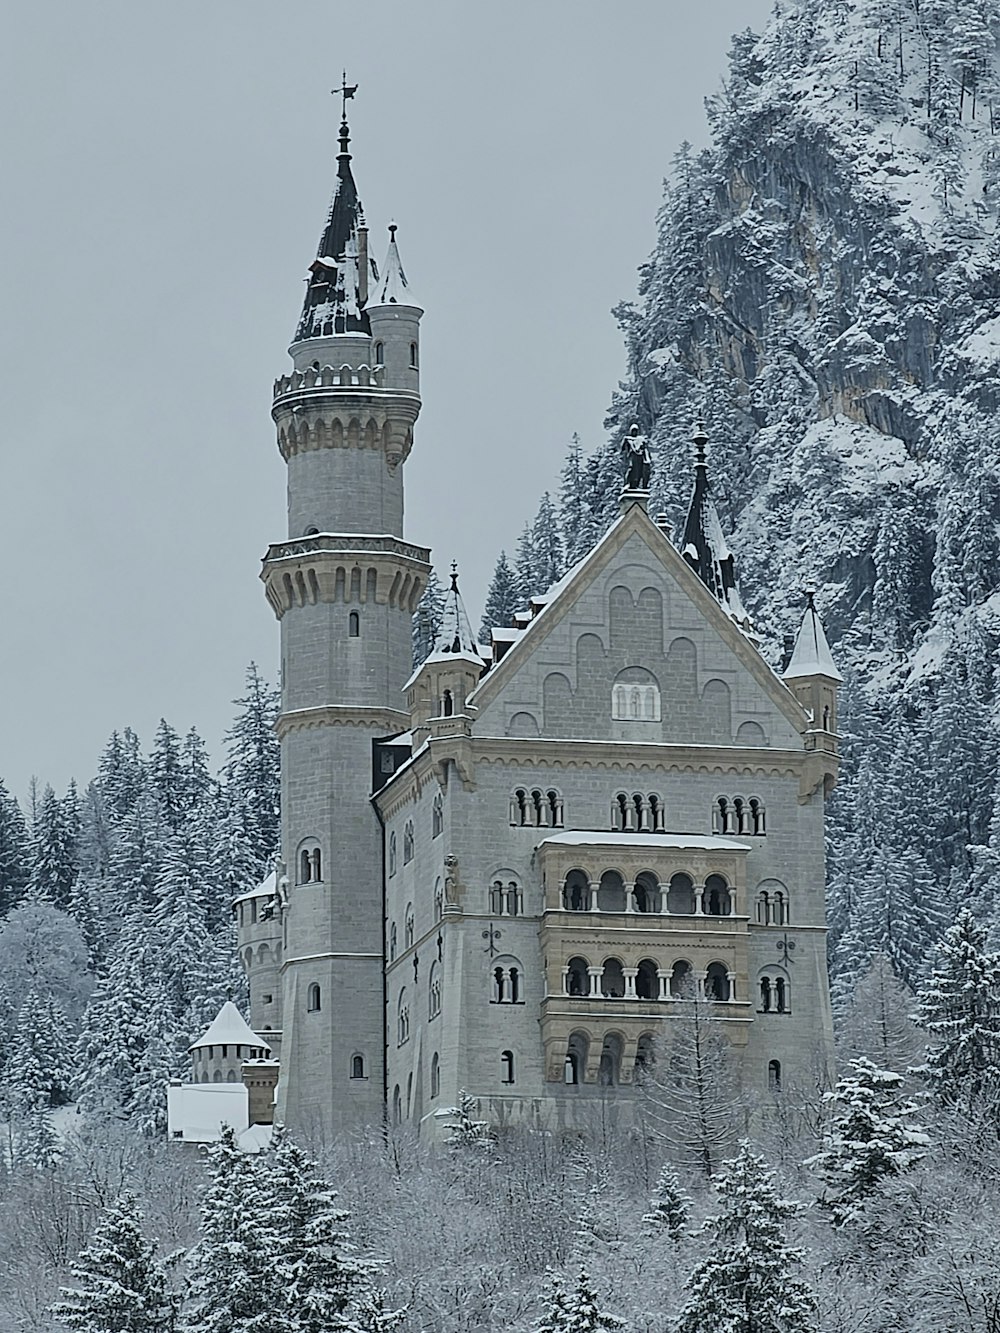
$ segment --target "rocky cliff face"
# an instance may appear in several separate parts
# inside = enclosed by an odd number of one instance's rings
[[[618,310],[629,351],[630,374],[613,398],[608,446],[588,461],[570,451],[560,503],[566,560],[614,517],[620,437],[634,419],[650,434],[655,458],[653,505],[681,528],[692,482],[691,431],[699,417],[708,425],[715,499],[735,553],[743,596],[772,662],[801,614],[803,588],[813,585],[846,681],[843,711],[845,765],[831,829],[831,966],[844,991],[874,952],[886,952],[908,983],[916,984],[943,925],[970,898],[990,918],[1000,859],[1000,811],[995,810],[995,662],[1000,633],[1000,422],[1000,141],[1000,0],[780,0],[767,31],[734,38],[728,82],[709,103],[714,145],[698,155],[685,145],[677,155],[658,222],[658,247],[640,271],[639,298]],[[516,571],[521,593],[538,590],[541,546],[552,564],[552,506],[522,536]]]

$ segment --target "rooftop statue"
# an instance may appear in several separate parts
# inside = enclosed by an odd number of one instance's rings
[[[648,490],[650,485],[651,457],[647,438],[641,434],[638,424],[633,423],[622,443],[621,448],[625,469],[624,490]]]

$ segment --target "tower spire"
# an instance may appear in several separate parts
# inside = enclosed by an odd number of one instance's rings
[[[345,71],[341,87],[331,91],[342,96],[342,117],[339,130],[339,152],[337,156],[337,176],[333,197],[314,261],[310,266],[305,298],[295,337],[295,342],[346,333],[370,334],[370,326],[364,310],[368,274],[367,237],[362,206],[351,169],[350,134],[346,111],[346,103],[357,92],[357,85],[348,86]]]
[[[380,305],[404,305],[422,309],[421,305],[413,293],[402,265],[396,239],[397,225],[393,222],[389,226],[390,241],[385,261],[379,278],[374,287],[369,306]]]
[[[683,557],[734,620],[745,629],[751,624],[736,585],[734,558],[726,542],[716,508],[711,498],[707,456],[708,437],[703,422],[699,420],[692,438],[695,456],[694,485],[683,537]]]

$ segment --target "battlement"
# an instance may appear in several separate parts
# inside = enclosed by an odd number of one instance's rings
[[[303,390],[345,387],[361,387],[384,388],[384,366],[363,364],[356,367],[344,364],[338,368],[328,365],[319,368],[311,367],[301,371],[295,370],[274,380],[273,397],[275,401],[289,394],[298,393]]]

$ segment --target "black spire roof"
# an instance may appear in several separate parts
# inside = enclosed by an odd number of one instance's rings
[[[368,263],[367,248],[359,233],[364,227],[363,211],[350,165],[349,128],[345,117],[340,125],[337,181],[328,217],[318,247],[317,257],[311,265],[303,308],[294,341],[340,333],[359,332],[370,334],[369,320],[363,309],[368,274],[362,271]]]
[[[699,422],[692,440],[695,447],[695,482],[683,536],[682,555],[727,612],[742,626],[747,626],[749,621],[736,585],[734,558],[727,545],[715,506],[711,498],[706,453],[707,438],[703,425]]]

